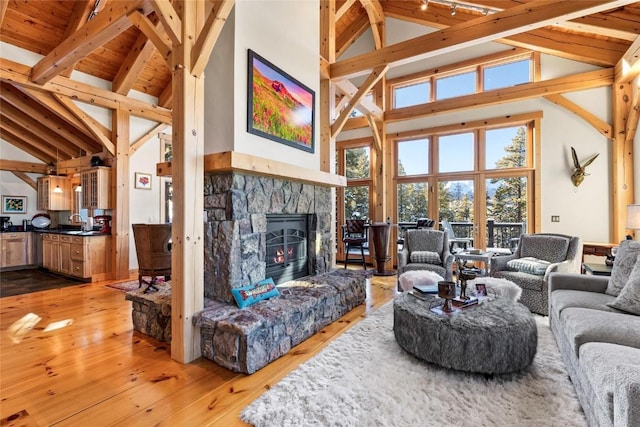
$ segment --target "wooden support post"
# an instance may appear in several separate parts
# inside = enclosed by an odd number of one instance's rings
[[[115,169],[111,175],[111,191],[114,215],[112,221],[111,269],[114,279],[126,279],[130,277],[129,263],[130,197],[129,198],[130,188],[129,174],[130,164],[129,150],[130,132],[130,114],[127,108],[119,108],[113,111],[112,119],[113,139],[116,153],[114,165]]]
[[[613,109],[612,114],[613,120],[612,175],[613,204],[612,209],[612,229],[611,234],[614,242],[622,241],[627,233],[626,226],[626,211],[627,205],[632,204],[634,199],[633,144],[633,140],[628,138],[626,134],[627,124],[630,115],[633,91],[630,83],[617,82],[613,84]]]

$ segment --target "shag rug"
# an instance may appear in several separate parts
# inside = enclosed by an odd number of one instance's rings
[[[548,318],[536,316],[538,331],[538,349],[533,364],[522,372],[515,374],[488,376],[448,370],[420,360],[406,352],[396,343],[393,332],[393,303],[389,302],[334,340],[317,355],[291,373],[243,410],[240,415],[243,420],[256,426],[521,426],[586,426],[587,424],[548,324]]]

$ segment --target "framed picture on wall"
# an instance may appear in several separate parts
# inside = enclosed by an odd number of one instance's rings
[[[27,213],[27,196],[10,196],[2,195],[2,213],[12,214]]]
[[[145,173],[137,172],[135,174],[135,188],[138,189],[146,189],[150,190],[151,188],[151,180],[152,176],[153,175]]]
[[[247,127],[248,132],[309,152],[314,153],[314,127],[315,105],[315,92],[251,50],[248,50],[248,106]]]

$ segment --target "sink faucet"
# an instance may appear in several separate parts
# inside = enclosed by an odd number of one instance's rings
[[[71,222],[75,216],[79,217],[80,219],[81,225],[81,229],[84,230],[86,226],[86,222],[84,218],[79,213],[75,213],[69,216],[69,221]]]

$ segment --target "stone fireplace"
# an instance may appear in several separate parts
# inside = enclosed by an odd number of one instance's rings
[[[332,264],[331,232],[332,208],[330,188],[265,176],[258,176],[235,172],[209,174],[205,176],[205,196],[204,203],[206,214],[205,234],[204,275],[205,297],[234,304],[231,289],[259,281],[278,271],[283,274],[279,281],[286,281],[295,264],[297,277],[320,274],[328,271]],[[296,215],[295,223],[304,219],[306,232],[287,226],[280,236],[275,235],[273,230],[268,229],[268,218],[273,220],[273,224],[279,224],[283,219],[290,220]],[[286,249],[293,248],[292,253],[277,254],[279,237],[294,245]],[[305,243],[300,243],[301,231],[306,235]],[[306,266],[303,273],[297,268]],[[281,262],[272,263],[274,257]],[[267,273],[268,266],[272,269]]]
[[[271,214],[267,216],[266,249],[265,261],[266,265],[265,277],[272,277],[277,284],[309,275],[308,260],[308,214]]]

